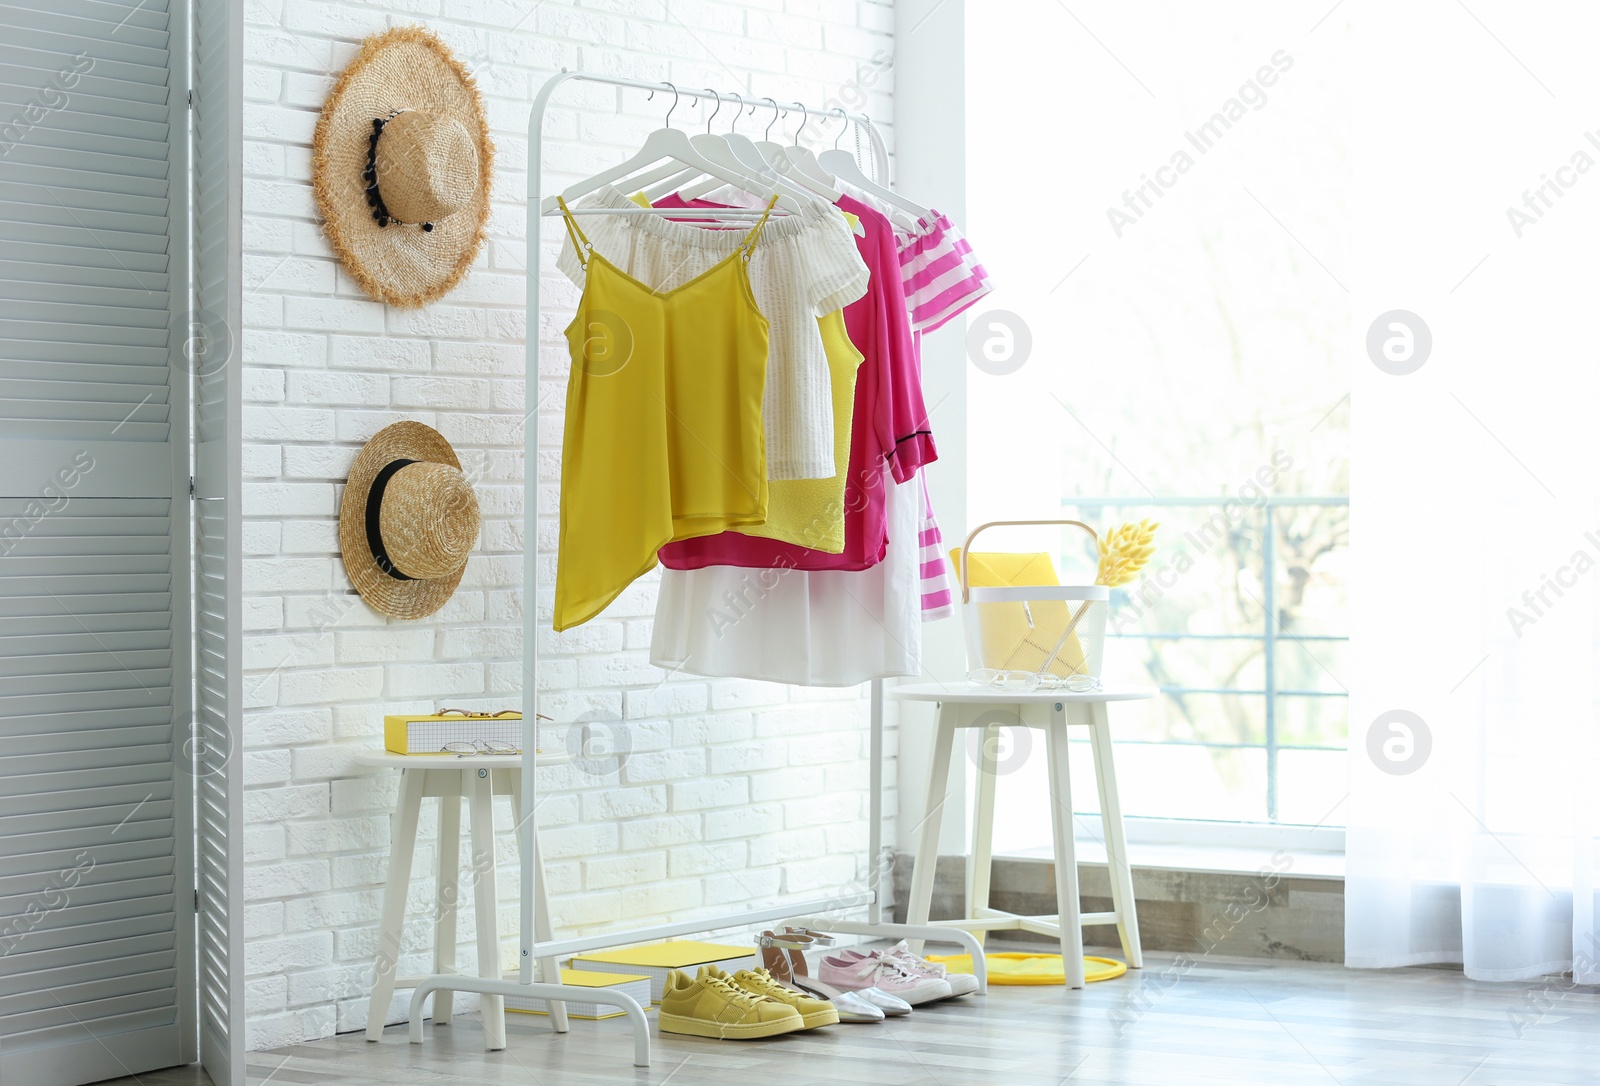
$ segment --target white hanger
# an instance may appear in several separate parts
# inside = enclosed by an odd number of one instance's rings
[[[770,102],[774,110],[773,118],[766,128],[763,140],[755,142],[756,150],[769,162],[769,168],[775,171],[788,172],[788,161],[784,146],[772,141],[770,137],[771,128],[779,122],[780,108],[775,99],[768,97],[763,100]]]
[[[616,187],[627,193],[638,192],[668,177],[681,176],[688,179],[699,175],[694,170],[676,162],[670,162],[664,165],[618,182]],[[671,128],[671,116],[678,106],[680,97],[674,84],[666,83],[674,94],[674,101],[667,113],[663,127]],[[656,92],[653,88],[646,101],[652,101]]]
[[[705,88],[716,100],[716,108],[707,119],[707,132],[690,137],[691,145],[709,161],[748,180],[738,187],[759,198],[758,193],[776,191],[790,197],[803,207],[816,199],[809,191],[774,176],[766,169],[754,170],[737,156],[724,138],[710,132],[712,122],[720,112],[722,105],[720,94],[711,88]],[[684,183],[681,176],[647,190],[646,195],[652,202],[681,189]],[[724,182],[713,177],[683,194],[686,200],[697,198],[715,189],[724,187]]]
[[[769,142],[758,144],[732,131],[721,137],[735,157],[780,191],[793,193],[803,200],[813,201],[833,210],[842,194],[830,185],[819,184],[806,178],[790,161],[783,146]],[[702,199],[721,186],[714,181],[704,181],[680,192],[684,200]],[[861,221],[847,216],[855,236],[864,237],[866,233]],[[775,148],[778,154],[777,164],[768,161],[760,149],[765,146]],[[780,110],[775,100],[768,98],[775,108],[773,124],[777,123]],[[742,96],[735,95],[741,108],[735,115],[735,124],[744,104]]]
[[[750,185],[743,186],[746,191],[757,191],[762,187],[776,190],[792,197],[802,204],[819,202],[819,195],[780,175],[756,152],[755,156],[761,163],[760,167],[754,167],[743,160],[736,152],[729,138],[710,133],[712,121],[720,113],[721,103],[720,94],[708,87],[707,89],[717,100],[717,108],[707,120],[707,133],[691,136],[691,143],[710,160],[731,170],[736,170],[749,175],[757,188],[753,190]],[[699,199],[722,186],[720,182],[711,178],[681,192],[685,200]],[[651,191],[649,195],[653,201],[677,189]]]
[[[755,180],[741,173],[737,173],[710,161],[693,146],[685,132],[670,128],[661,128],[650,133],[640,150],[626,162],[571,186],[558,197],[547,198],[541,205],[541,212],[547,215],[559,211],[562,198],[569,203],[636,173],[643,168],[671,159],[681,167],[692,167],[709,176],[721,178],[724,183],[743,189]],[[799,210],[801,204],[792,197],[779,194],[776,205],[791,213]]]
[[[774,142],[770,139],[770,129],[778,122],[780,114],[786,116],[788,111],[782,111],[775,99],[768,97],[763,100],[772,104],[774,115],[766,130],[766,138],[754,144],[758,151],[769,163],[769,168],[776,174],[790,178],[802,186],[810,189],[831,203],[837,200],[841,194],[831,188],[831,178],[820,184],[813,178],[807,175],[790,157],[788,147]]]
[[[747,167],[762,176],[777,176],[771,165],[762,155],[755,141],[737,132],[732,128],[723,136],[734,153]],[[740,111],[735,114],[734,125],[743,113],[744,100],[742,95],[732,95],[739,100]],[[753,114],[757,106],[751,104],[749,112]]]
[[[826,183],[820,184],[808,177],[790,158],[787,147],[770,140],[770,128],[779,121],[780,112],[786,114],[772,97],[766,97],[765,101],[770,102],[774,110],[774,117],[767,127],[765,139],[755,143],[756,150],[769,161],[771,170],[778,175],[791,178],[801,185],[810,189],[832,205],[842,194],[833,188],[831,177]],[[864,229],[858,221],[853,229],[857,236],[865,236]]]
[[[910,201],[896,192],[865,177],[852,153],[837,149],[837,140],[835,149],[823,153],[819,158],[819,163],[836,177],[854,187],[921,219],[932,218],[932,211]],[[845,112],[841,109],[841,117],[847,119]]]
[[[803,103],[795,102],[796,106],[802,110],[802,122],[795,134],[793,146],[784,148],[785,158],[795,171],[790,174],[802,184],[826,198],[831,203],[838,200],[843,193],[834,186],[834,177],[825,172],[820,165],[816,156],[810,149],[799,146],[799,137],[809,122],[809,113],[805,112]]]
[[[632,190],[641,192],[652,202],[677,191],[682,187],[704,176],[703,171],[689,169],[678,171],[669,175],[658,171],[647,177],[641,177]],[[726,155],[720,147],[708,146],[698,134],[690,136],[690,143],[711,162],[742,173],[749,172],[741,163],[730,164]],[[718,106],[712,117],[721,110],[720,95],[710,88],[706,88],[717,98]],[[712,182],[719,188],[722,182]]]

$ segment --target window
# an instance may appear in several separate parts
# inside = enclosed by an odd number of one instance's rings
[[[1101,526],[1147,517],[1161,522],[1157,553],[1142,582],[1117,591],[1105,661],[1108,679],[1160,685],[1161,698],[1114,714],[1122,801],[1129,817],[1338,826],[1344,789],[1347,718],[1348,379],[1342,359],[1351,319],[1340,224],[1348,164],[1345,112],[1309,53],[1337,46],[1338,20],[1314,33],[1272,4],[1216,21],[1206,8],[1167,4],[1156,21],[1143,8],[1017,0],[996,11],[969,12],[967,87],[968,224],[997,285],[969,330],[969,521],[1057,516]],[[996,850],[1015,852],[1049,844],[1044,761],[1017,750],[1003,765],[1018,774],[997,811]],[[1089,580],[1094,558],[1073,535],[1052,531],[985,546],[1058,552],[1064,580]],[[1095,796],[1088,752],[1074,759],[1074,806],[1093,812]]]

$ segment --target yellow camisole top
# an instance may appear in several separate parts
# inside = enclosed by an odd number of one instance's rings
[[[563,201],[566,225],[587,274],[576,314],[566,331],[571,357],[563,450],[554,628],[562,631],[594,618],[637,578],[657,565],[656,551],[669,542],[765,522],[768,502],[762,408],[768,359],[768,325],[750,289],[747,266],[767,219],[766,213],[727,259],[673,290],[659,291],[622,271],[593,249]]]
[[[742,534],[774,539],[826,553],[842,554],[845,543],[844,524],[846,487],[851,448],[856,382],[864,356],[850,339],[842,310],[837,310],[817,319],[830,373],[835,444],[834,461],[838,469],[834,477],[815,479],[769,480],[768,516],[763,524],[739,527]],[[646,209],[652,206],[646,194],[638,193],[628,198]],[[854,226],[856,217],[844,213]]]

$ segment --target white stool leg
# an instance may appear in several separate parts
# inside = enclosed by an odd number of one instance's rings
[[[978,730],[979,750],[971,856],[967,882],[967,917],[977,918],[990,906],[992,847],[995,797],[997,785],[997,754],[1002,734],[1000,725],[990,724]],[[973,934],[982,944],[986,932],[978,931]]]
[[[1135,893],[1127,851],[1125,830],[1114,766],[1112,741],[1109,729],[1107,704],[1094,702],[1090,707],[1091,733],[1114,910],[1118,915],[1117,929],[1129,968],[1142,968],[1142,949],[1137,923]]]
[[[392,835],[389,868],[379,931],[378,948],[366,1035],[369,1042],[381,1040],[388,1010],[394,994],[397,967],[402,948],[406,901],[424,786],[424,771],[402,770],[397,808],[392,821]]]
[[[919,835],[908,904],[907,921],[911,925],[926,924],[929,918],[936,871],[941,823],[948,792],[949,773],[956,718],[962,707],[949,703],[940,703],[934,748],[932,754],[923,820],[915,830]],[[910,945],[913,953],[920,954],[922,940],[913,940]]]
[[[448,794],[440,797],[440,807],[434,955],[434,971],[437,975],[454,972],[457,962],[457,916],[461,906],[459,881],[461,798],[459,794]],[[432,996],[432,1019],[436,1026],[449,1025],[452,1019],[454,992],[440,988]]]
[[[497,913],[498,900],[494,843],[492,782],[487,769],[469,771],[471,806],[471,833],[473,856],[475,913],[480,978],[501,979]],[[507,1047],[503,996],[482,995],[480,1007],[487,1048],[491,1050],[501,1050]]]
[[[1061,949],[1066,983],[1069,988],[1083,988],[1085,984],[1079,883],[1075,853],[1073,811],[1068,751],[1069,735],[1062,703],[1053,703],[1046,734],[1046,742],[1050,785]]]
[[[525,833],[532,835],[531,842],[534,867],[534,939],[540,943],[554,939],[545,877],[535,821],[531,818],[525,822],[522,816],[520,782],[516,780],[516,770],[513,774],[510,797],[519,835]],[[567,1033],[570,1025],[565,1001],[551,1001],[549,1005],[551,1022],[554,1032]],[[545,983],[557,984],[561,982],[559,962],[555,956],[539,959],[540,980]]]

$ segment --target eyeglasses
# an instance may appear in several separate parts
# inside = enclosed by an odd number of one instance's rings
[[[441,752],[463,757],[477,755],[517,755],[521,753],[521,749],[513,744],[501,740],[487,739],[478,739],[470,741],[450,742],[441,747]]]
[[[982,668],[969,671],[967,675],[968,682],[1009,691],[1030,692],[1036,690],[1066,689],[1073,692],[1092,692],[1101,689],[1100,680],[1096,677],[1078,674],[1064,677],[1042,672]]]

